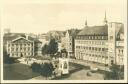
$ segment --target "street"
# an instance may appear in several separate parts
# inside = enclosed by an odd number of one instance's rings
[[[38,73],[32,72],[31,68],[27,65],[19,63],[16,63],[12,64],[4,64],[4,80],[27,80],[25,79],[34,80],[45,80],[45,77],[42,76]],[[103,75],[105,75],[100,73],[94,72],[96,73],[91,73],[91,76],[87,76],[87,72],[91,71],[90,70],[90,68],[89,67],[78,63],[70,62],[69,63],[69,72],[71,72],[67,75],[63,75],[55,78],[52,78],[52,80],[102,80],[104,79]]]
[[[89,67],[84,66],[80,64],[72,63],[70,63],[70,73],[68,75],[64,75],[60,77],[55,78],[52,80],[104,80],[104,76],[103,78],[104,75],[99,73],[92,73],[91,76],[87,76],[87,72],[91,71],[90,70]]]

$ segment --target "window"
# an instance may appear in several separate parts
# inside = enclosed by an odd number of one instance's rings
[[[22,50],[22,46],[20,49]]]
[[[120,50],[119,48],[119,52],[120,54]]]
[[[16,48],[16,51],[18,51],[18,48]]]
[[[101,51],[101,48],[99,48],[99,51]]]
[[[92,47],[92,50],[94,50],[94,47]]]
[[[89,50],[91,50],[91,47],[89,47]]]
[[[97,48],[94,49],[97,51]]]
[[[122,53],[123,55],[123,51],[122,49]]]
[[[114,39],[113,38],[113,36],[110,36],[110,40]]]
[[[102,47],[102,51],[105,51],[104,47],[103,49]]]
[[[15,46],[18,46],[18,44],[15,44]]]
[[[8,44],[8,47],[10,47],[10,44]]]

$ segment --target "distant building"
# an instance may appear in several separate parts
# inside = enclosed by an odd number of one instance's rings
[[[48,42],[46,34],[39,34],[38,37],[37,37],[40,42],[42,42],[42,46],[41,44],[42,48],[45,44],[48,44],[49,40]]]
[[[36,34],[32,33],[28,33],[26,34],[33,38],[37,38],[39,36]]]
[[[75,55],[76,59],[83,60],[87,60],[85,61],[97,63],[110,65],[114,63],[118,65],[123,65],[124,61],[123,63],[124,57],[124,28],[122,23],[112,22],[108,23],[106,19],[106,13],[105,15],[104,24],[100,26],[88,26],[86,21],[85,23],[85,26],[77,35],[75,39]]]
[[[3,39],[5,43],[4,42],[5,46],[3,46],[11,58],[12,57],[26,57],[31,56],[40,55],[41,51],[40,50],[40,46],[41,42],[36,39],[24,34],[20,33],[12,33],[8,34],[5,34]]]
[[[74,48],[75,50],[74,45],[75,45],[74,42],[75,44],[74,39],[75,37],[79,31],[78,29],[69,29],[71,30],[67,30],[65,34],[65,37],[62,37],[61,41],[62,45],[62,47],[64,50],[65,48],[68,53],[68,56],[73,57],[74,57]]]
[[[11,30],[9,28],[5,28],[3,32],[5,33],[3,34],[11,33]]]
[[[66,49],[66,39],[63,35],[63,37],[61,37],[61,45],[62,49]]]
[[[61,42],[61,37],[65,36],[64,35],[64,31],[57,31],[53,30],[55,31],[50,31],[46,34],[47,40],[49,40],[53,38],[58,42]]]

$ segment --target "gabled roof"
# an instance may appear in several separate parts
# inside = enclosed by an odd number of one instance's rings
[[[34,41],[27,39],[24,37],[19,37],[17,38],[12,40],[12,42],[14,42],[20,39],[22,39],[26,40],[30,42],[34,42]]]
[[[102,26],[94,26],[90,27],[88,26],[84,28],[83,27],[83,31],[82,29],[78,34],[79,35],[108,35],[108,26],[106,25]]]
[[[8,34],[4,34],[3,39],[4,42],[11,41],[17,38],[21,37],[25,37],[25,34],[23,33],[6,33]]]
[[[26,38],[26,37],[25,33],[6,33],[8,34],[4,34],[3,39],[3,40],[6,44],[7,41],[13,41],[15,39],[22,38]],[[36,42],[40,42],[41,43],[37,38],[34,38],[30,36],[28,36],[28,40]]]

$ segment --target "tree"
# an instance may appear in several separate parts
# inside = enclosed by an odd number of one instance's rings
[[[48,45],[46,43],[42,48],[42,52],[43,56],[44,54],[48,54]]]
[[[37,63],[34,62],[31,66],[33,72],[39,72],[40,74],[41,66],[41,65]]]
[[[56,39],[51,39],[48,45],[48,54],[55,54],[58,50],[58,43],[54,40]]]
[[[11,64],[16,62],[14,61],[17,59],[10,57],[11,56],[7,53],[6,49],[3,49],[3,62],[7,64]]]
[[[111,80],[117,80],[122,79],[122,72],[121,68],[117,65],[113,64],[110,68],[111,71],[109,72],[105,72],[105,76],[104,79]]]
[[[46,77],[47,80],[48,78],[48,77],[52,76],[52,74],[54,70],[53,65],[50,63],[44,63],[43,67],[41,69],[41,75],[45,77]]]

